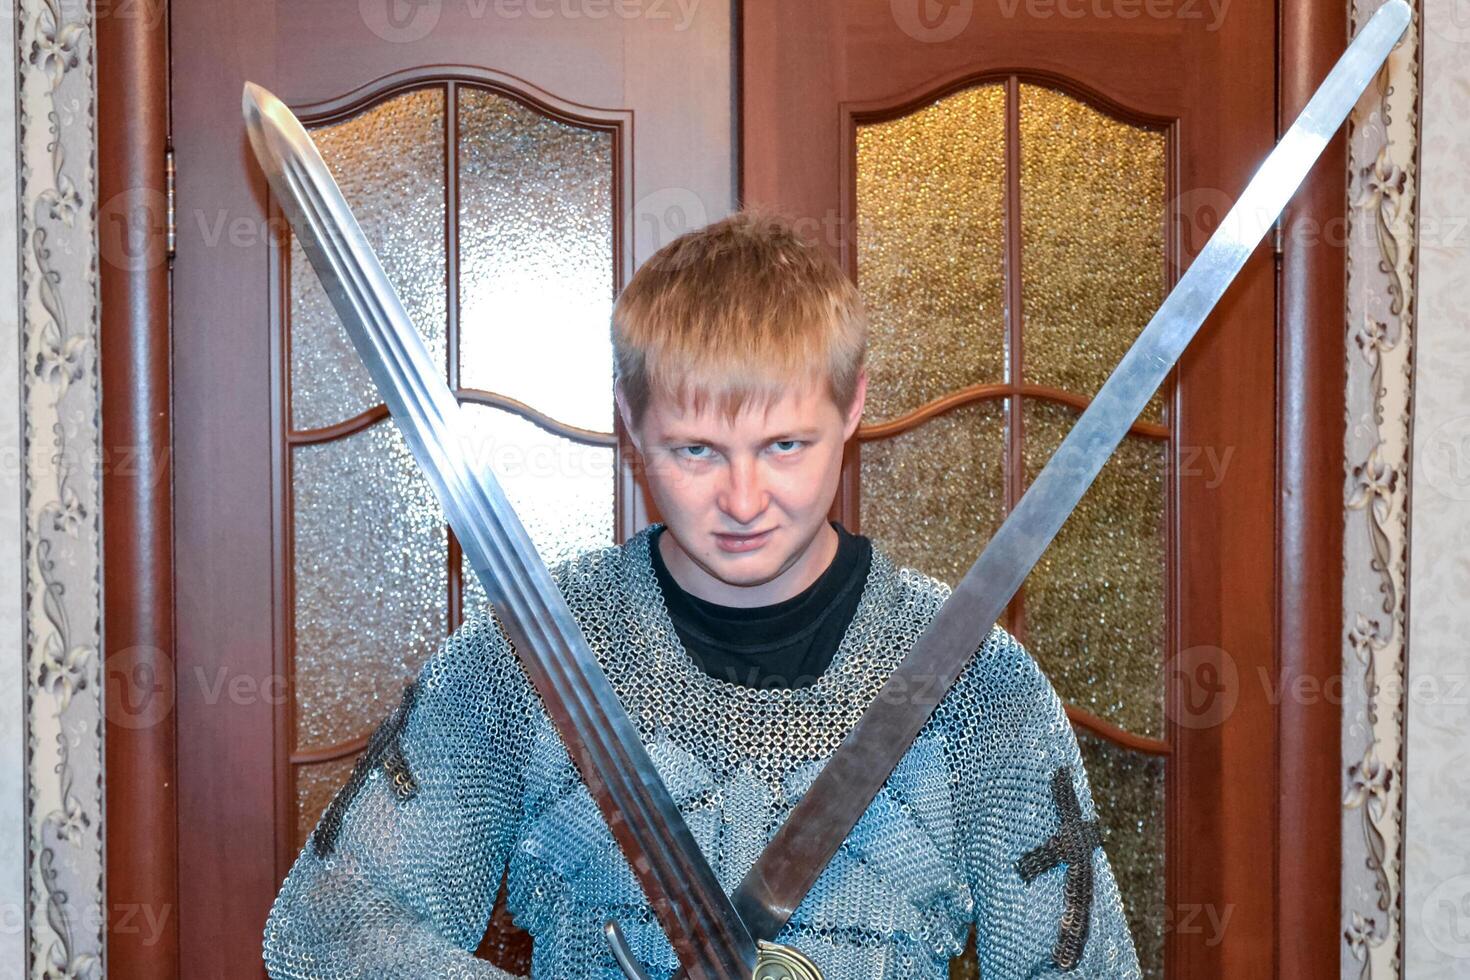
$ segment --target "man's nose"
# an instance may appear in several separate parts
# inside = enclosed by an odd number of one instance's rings
[[[749,525],[756,520],[767,507],[769,497],[760,468],[754,459],[733,460],[727,470],[728,475],[718,501],[721,508],[734,521],[743,526]]]

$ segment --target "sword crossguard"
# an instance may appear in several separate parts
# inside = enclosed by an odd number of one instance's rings
[[[813,962],[795,949],[765,940],[757,940],[758,956],[751,980],[824,980],[823,975]],[[604,932],[615,959],[628,980],[650,980],[641,965],[628,948],[625,938],[618,923],[610,919],[604,924]]]
[[[824,980],[822,974],[813,962],[795,949],[762,939],[757,941],[759,951],[756,968],[752,980]]]
[[[617,964],[629,980],[650,980],[641,965],[628,948],[625,938],[619,925],[615,920],[609,919],[604,926],[604,932]]]

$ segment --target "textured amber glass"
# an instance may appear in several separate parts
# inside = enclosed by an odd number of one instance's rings
[[[443,512],[393,421],[383,420],[345,439],[292,449],[296,734],[298,748],[319,749],[362,736],[397,705],[402,688],[446,633],[447,535]]]
[[[1131,436],[1120,445],[1024,584],[1026,643],[1064,699],[1139,735],[1163,738],[1164,586],[1164,489],[1166,442]],[[1077,413],[1068,407],[1038,400],[1026,400],[1024,416],[1024,459],[1028,486],[1076,421]]]
[[[460,89],[458,146],[460,174],[460,381],[463,386],[490,390],[516,398],[567,424],[603,432],[613,430],[612,361],[609,322],[614,295],[613,240],[613,134],[566,124],[547,117],[510,98],[479,88]]]
[[[585,550],[613,544],[613,496],[615,480],[614,450],[610,447],[582,445],[552,434],[514,414],[486,406],[468,405],[464,408],[472,426],[471,453],[478,466],[488,466],[500,483],[542,559],[550,567]],[[465,562],[465,614],[484,607],[486,599],[477,577]]]
[[[898,417],[957,388],[1003,379],[1006,348],[1004,336],[1005,86],[997,83],[965,89],[900,118],[858,127],[856,168],[857,280],[870,319],[869,384],[864,420],[871,423]]]
[[[1005,455],[1005,426],[1002,401],[976,402],[945,413],[893,438],[864,443],[861,449],[862,481],[860,526],[863,532],[899,562],[954,585],[971,565],[1004,517]]]
[[[1006,133],[1004,83],[967,89],[899,119],[858,127],[856,148],[857,276],[871,322],[869,394],[865,423],[886,421],[977,382],[1018,381],[1094,396],[1164,297],[1168,145],[1164,130],[1119,121],[1058,90],[1025,82],[1017,87],[1019,217],[1021,318],[1006,331]],[[1024,585],[1022,608],[1026,643],[1065,700],[1141,736],[1164,738],[1162,669],[1165,631],[1165,441],[1128,436]],[[1027,486],[1077,418],[1077,411],[1044,399],[1025,399],[1020,427],[1008,433],[1003,399],[945,413],[900,436],[862,444],[861,528],[899,560],[953,585],[971,564],[1004,516],[1008,439],[1018,439]],[[1085,734],[1082,742],[1146,977],[1163,975],[1164,762]],[[1020,348],[1020,378],[1009,378],[1005,369],[1008,340]],[[951,976],[976,976],[973,953],[955,961]],[[1143,417],[1163,421],[1163,399],[1156,393]]]
[[[294,845],[296,852],[300,850],[338,790],[346,783],[358,756],[354,754],[345,758],[328,762],[297,766],[296,771],[296,815]]]
[[[444,152],[445,96],[442,86],[398,94],[346,120],[311,128],[311,134],[399,297],[437,364],[445,364],[446,309]],[[351,417],[382,401],[294,234],[290,246],[289,280],[292,426],[298,429],[319,428]]]
[[[1165,282],[1166,135],[1161,131],[1119,121],[1066,94],[1043,86],[1020,85],[1020,198],[1022,250],[1023,380],[1089,396],[1096,393],[1163,299]],[[1156,421],[1162,417],[1162,400],[1156,395],[1143,415]]]
[[[1077,734],[1090,781],[1097,815],[1104,834],[1104,847],[1117,880],[1144,977],[1162,978],[1165,923],[1165,759],[1132,751],[1078,729]]]

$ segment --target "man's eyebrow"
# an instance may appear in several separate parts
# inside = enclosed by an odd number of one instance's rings
[[[664,444],[677,445],[697,444],[710,446],[717,449],[725,448],[723,444],[716,440],[694,433],[679,431],[672,431],[662,436],[659,441]],[[761,441],[768,442],[787,440],[810,440],[820,435],[820,429],[809,428],[797,430],[779,430],[763,437]]]

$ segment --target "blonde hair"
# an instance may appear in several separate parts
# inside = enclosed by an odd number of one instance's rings
[[[655,394],[697,412],[713,400],[731,422],[748,403],[768,407],[796,385],[824,384],[834,403],[844,412],[851,407],[865,356],[868,323],[856,288],[824,246],[802,240],[787,217],[771,211],[746,209],[668,242],[638,269],[617,300],[612,315],[614,374],[636,428]]]

